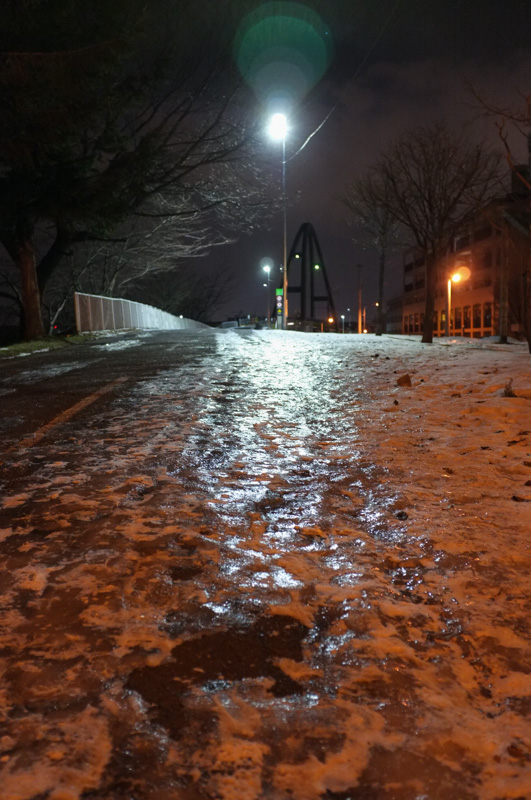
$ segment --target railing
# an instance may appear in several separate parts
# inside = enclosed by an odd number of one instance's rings
[[[154,307],[144,304],[118,298],[113,298],[76,292],[74,296],[77,333],[84,333],[96,331],[106,331],[136,329],[168,330],[185,329],[196,329],[208,327],[199,322],[181,317],[177,317]]]

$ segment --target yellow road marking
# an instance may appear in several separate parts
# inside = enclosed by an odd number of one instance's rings
[[[59,414],[50,421],[41,427],[21,441],[7,450],[6,454],[16,450],[22,450],[27,449],[37,443],[51,430],[67,421],[74,416],[80,411],[94,402],[109,392],[118,385],[122,384],[129,379],[126,377],[120,377],[88,396]]]

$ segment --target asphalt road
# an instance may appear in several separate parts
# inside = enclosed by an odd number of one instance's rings
[[[363,458],[356,415],[369,405],[368,367],[376,355],[388,358],[377,343],[357,346],[355,337],[209,330],[125,336],[1,363],[2,447],[0,474],[0,800],[422,800],[482,800],[480,771],[490,780],[489,764],[474,761],[474,731],[490,696],[470,692],[477,661],[448,592],[446,571],[438,566],[427,536],[408,540],[384,476],[387,466]],[[511,748],[499,770],[525,769],[525,704],[511,709]],[[467,741],[453,717],[461,712],[467,721]],[[449,571],[459,570],[461,561],[448,557]],[[456,700],[444,700],[457,684]]]
[[[130,388],[134,383],[156,375],[159,371],[174,369],[181,365],[194,364],[206,353],[215,349],[216,336],[214,332],[205,331],[202,337],[194,332],[178,332],[110,335],[80,344],[74,344],[64,348],[22,357],[0,358],[0,396],[2,404],[2,417],[0,421],[1,445],[0,452],[4,452],[29,436],[33,436],[44,426],[58,424],[70,414],[77,416],[77,411],[71,411],[80,403],[87,403],[87,407],[110,392],[109,400],[114,397],[113,384],[127,383]]]

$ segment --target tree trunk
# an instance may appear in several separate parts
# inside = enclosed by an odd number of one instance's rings
[[[386,254],[384,249],[380,253],[379,263],[378,286],[378,305],[377,314],[376,335],[379,336],[383,334],[384,330],[384,310],[383,306],[384,284]]]
[[[21,274],[22,301],[24,314],[24,339],[27,341],[38,338],[44,335],[44,329],[42,317],[40,299],[32,238],[28,232],[23,233],[19,231],[16,244],[16,262]]]
[[[500,271],[499,296],[499,342],[503,344],[507,344],[508,331],[509,303],[508,270],[508,255],[507,251],[508,245],[506,240]]]
[[[426,285],[425,314],[423,328],[422,343],[432,343],[433,337],[435,297],[436,283],[436,259],[430,258],[426,260]]]
[[[524,331],[530,354],[531,352],[531,243],[527,266],[528,268],[523,277],[523,323]],[[530,237],[530,244],[531,242],[531,235]]]

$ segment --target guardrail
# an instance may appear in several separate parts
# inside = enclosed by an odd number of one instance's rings
[[[76,292],[74,296],[76,323],[77,333],[84,333],[98,331],[104,331],[138,329],[166,330],[187,329],[196,329],[208,327],[202,323],[182,317],[177,317],[152,306],[119,298],[115,298]]]

